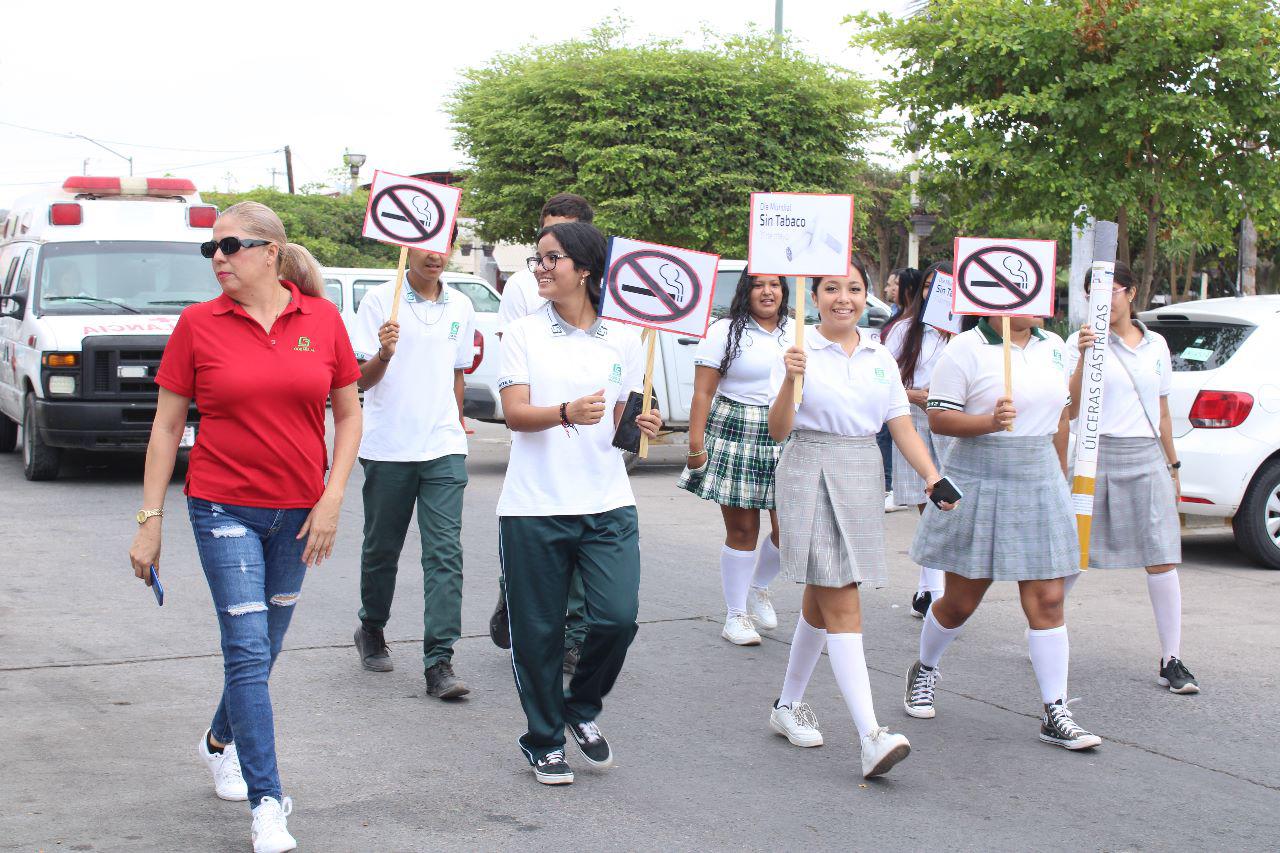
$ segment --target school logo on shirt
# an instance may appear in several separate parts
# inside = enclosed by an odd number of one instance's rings
[[[453,340],[456,341],[460,332],[460,322],[453,322],[450,327],[449,340]]]
[[[884,368],[878,367],[874,369],[874,373],[876,381],[881,384],[889,384],[888,376]]]
[[[1063,352],[1059,349],[1053,349],[1053,358],[1054,366],[1061,370],[1065,368]]]
[[[300,336],[295,347],[292,348],[296,351],[305,352],[315,352],[316,350],[312,347],[312,343],[309,337],[304,336]]]
[[[620,363],[614,363],[612,367],[611,373],[609,381],[617,384],[621,384],[622,378],[622,367]]]

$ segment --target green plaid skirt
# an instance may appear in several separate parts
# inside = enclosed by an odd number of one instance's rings
[[[753,509],[775,509],[775,470],[780,453],[780,445],[771,439],[768,428],[768,406],[746,405],[718,395],[714,399],[705,430],[705,447],[708,458],[705,468],[695,472],[685,469],[678,482],[678,486],[700,497],[724,506]]]

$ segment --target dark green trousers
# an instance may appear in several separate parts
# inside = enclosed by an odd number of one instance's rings
[[[574,571],[571,576],[566,615],[566,625],[564,639],[564,650],[581,646],[587,632],[587,627],[585,619],[585,604],[583,583],[578,572]],[[505,577],[500,571],[499,576],[499,583],[502,594],[506,595]]]
[[[632,506],[586,516],[500,516],[500,547],[509,611],[515,681],[529,729],[519,742],[530,764],[565,744],[565,724],[592,721],[600,714],[603,698],[612,689],[636,633],[640,563],[636,509]],[[583,582],[586,630],[580,663],[566,691],[563,685],[562,667],[565,615],[571,576],[576,572]]]
[[[425,462],[394,462],[360,459],[365,475],[363,490],[365,522],[361,562],[361,609],[358,617],[367,628],[383,629],[389,619],[400,555],[415,508],[420,530],[424,595],[423,671],[438,662],[451,660],[453,646],[460,636],[463,581],[463,552],[460,538],[463,494],[468,481],[464,455],[456,454]]]

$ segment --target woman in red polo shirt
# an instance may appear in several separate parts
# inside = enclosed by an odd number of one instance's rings
[[[140,527],[129,553],[136,575],[149,583],[149,567],[160,565],[162,509],[191,399],[202,413],[198,436],[190,455],[185,493],[199,554],[218,616],[224,662],[223,698],[197,749],[214,777],[216,795],[226,800],[249,800],[253,811],[252,837],[255,853],[295,849],[286,820],[293,804],[282,793],[277,768],[268,675],[279,652],[308,566],[317,565],[332,552],[342,498],[361,436],[361,413],[355,384],[360,372],[339,313],[324,296],[320,267],[304,248],[287,242],[281,220],[265,205],[244,201],[218,217],[211,241],[202,245],[224,294],[184,310],[168,343],[156,379],[160,395],[147,453]],[[331,398],[335,425],[333,467],[326,482],[325,408]]]

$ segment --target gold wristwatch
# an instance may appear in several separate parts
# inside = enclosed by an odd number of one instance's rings
[[[136,516],[137,523],[140,525],[144,524],[150,517],[163,517],[163,509],[140,509]]]

